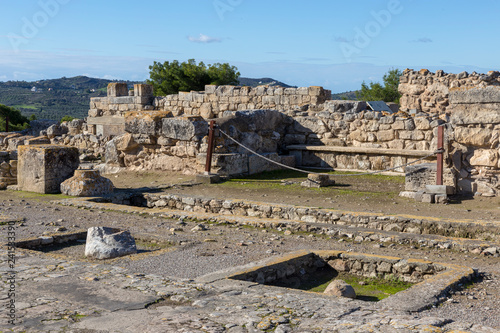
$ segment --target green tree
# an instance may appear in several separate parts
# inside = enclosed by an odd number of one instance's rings
[[[402,72],[398,69],[390,69],[389,72],[384,75],[383,78],[384,85],[377,82],[376,83],[372,82],[368,85],[364,82],[362,83],[361,90],[355,95],[359,100],[370,101],[376,101],[381,100],[386,102],[390,102],[399,103],[400,95],[398,91],[399,82]]]
[[[0,131],[5,131],[6,119],[8,116],[9,122],[9,131],[19,131],[25,129],[29,127],[29,122],[28,118],[22,115],[20,111],[14,108],[1,104],[0,105]]]
[[[218,63],[208,65],[208,68],[203,62],[197,63],[193,58],[185,62],[180,63],[176,60],[171,62],[167,61],[163,63],[155,61],[153,65],[149,66],[150,72],[150,78],[147,82],[153,85],[155,95],[158,96],[178,93],[180,91],[189,91],[194,90],[199,91],[204,90],[205,85],[210,84],[222,85],[227,84],[237,84],[240,73],[237,72],[237,68],[226,63],[222,64]]]

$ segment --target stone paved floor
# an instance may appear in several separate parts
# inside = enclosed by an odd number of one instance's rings
[[[333,298],[315,294],[225,279],[202,283],[192,280],[178,280],[152,275],[129,273],[125,269],[111,265],[69,261],[19,254],[16,266],[16,326],[6,323],[6,312],[3,306],[1,327],[4,332],[212,332],[256,332],[273,329],[277,332],[447,332],[457,331],[478,332],[499,332],[495,329],[455,322],[451,323],[445,319],[429,317],[419,319],[411,315],[398,313],[392,310],[378,308],[373,304],[356,300]],[[0,256],[2,263],[1,278],[5,281],[7,252],[3,249]],[[5,304],[8,285],[2,284],[0,290],[1,299]]]
[[[499,332],[498,329],[452,319],[404,313],[375,304],[355,300],[334,298],[316,294],[232,280],[195,277],[191,280],[140,272],[140,265],[122,265],[122,261],[107,263],[80,261],[72,261],[65,258],[20,250],[16,251],[15,276],[15,292],[16,320],[14,326],[8,323],[9,280],[8,251],[4,247],[0,252],[0,299],[3,304],[0,310],[0,332],[73,332],[77,333],[104,332],[258,332],[266,331],[283,332],[476,332]],[[25,223],[36,227],[37,218],[42,213],[47,215],[46,220],[58,218],[57,214],[75,214],[68,224],[68,229],[77,216],[81,217],[80,227],[86,226],[85,221],[101,216],[102,223],[105,214],[68,207],[56,207],[28,200],[17,203],[12,201],[9,212],[27,216]],[[270,245],[290,246],[294,243],[280,236],[270,236],[277,239],[261,249],[246,240],[249,246],[237,246],[244,249],[266,252]],[[128,218],[129,214],[109,213],[105,215],[121,220],[118,225]],[[211,235],[196,236],[215,238],[222,232],[222,227],[210,229]],[[26,208],[17,210],[16,206],[25,207],[29,203],[37,213],[30,217]],[[18,233],[26,235],[39,229],[33,228]],[[235,247],[236,239],[228,239],[230,246]],[[291,235],[297,244],[301,236]],[[41,230],[47,227],[45,223],[37,227]],[[246,230],[236,230],[236,234],[243,234]],[[498,258],[492,258],[492,264],[498,263]],[[182,239],[189,239],[190,235],[183,235]],[[281,247],[273,247],[274,251],[280,251]],[[498,313],[498,309],[492,309],[491,313]],[[1,228],[6,235],[6,225]],[[177,222],[171,220],[172,227]],[[258,230],[258,234],[267,235]],[[217,244],[209,242],[203,245]]]

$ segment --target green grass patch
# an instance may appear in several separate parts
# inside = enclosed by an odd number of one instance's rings
[[[32,105],[24,104],[17,104],[19,105],[14,105],[11,107],[18,109],[31,109],[36,110],[40,109],[41,105],[41,104]]]
[[[314,281],[309,281],[301,285],[299,289],[322,293],[333,280],[340,279],[351,285],[354,289],[358,299],[368,301],[379,301],[396,293],[407,289],[414,284],[406,282],[396,278],[370,278],[344,273],[340,273],[337,277],[331,278],[331,272],[328,280],[328,274],[326,274],[315,276]]]
[[[25,199],[40,199],[59,200],[73,198],[72,196],[69,196],[61,194],[45,194],[33,192],[30,192],[20,191],[16,193],[18,193],[20,198]]]
[[[278,181],[276,180],[291,179],[303,180],[307,179],[307,173],[300,172],[286,169],[287,170],[280,170],[268,171],[260,173],[239,178],[233,178],[229,181],[240,181],[263,180]],[[395,183],[404,184],[405,180],[405,176],[390,176],[384,175],[375,174],[371,175],[364,175],[356,176],[360,179]],[[332,178],[339,181],[347,179],[345,177],[336,179],[334,176],[336,175],[350,175],[363,174],[358,172],[334,171],[323,170],[319,169],[310,169],[308,170],[304,170],[313,173],[321,173],[331,175],[333,176]]]

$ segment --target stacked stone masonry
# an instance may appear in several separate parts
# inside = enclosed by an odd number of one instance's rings
[[[492,225],[475,225],[467,223],[442,222],[431,219],[416,219],[407,217],[351,214],[332,210],[309,207],[300,207],[289,205],[281,205],[233,200],[224,200],[208,198],[201,198],[171,194],[159,195],[148,194],[146,198],[146,205],[151,208],[167,208],[189,212],[218,214],[224,216],[245,216],[283,221],[291,220],[304,222],[304,225],[298,227],[301,231],[311,231],[307,223],[314,223],[342,226],[350,225],[360,229],[375,230],[381,230],[391,232],[402,232],[412,234],[435,234],[459,238],[465,235],[482,240],[500,240],[500,229]],[[329,230],[325,229],[324,233],[331,235],[335,234],[349,238],[355,238],[353,233],[340,235],[338,230]],[[378,235],[372,234],[364,237],[373,240],[379,240]],[[127,203],[119,201],[119,204]],[[360,236],[362,241],[364,236]]]
[[[470,73],[464,72],[457,74],[449,74],[439,71],[432,73],[425,69],[417,71],[406,69],[401,77],[399,89],[402,95],[401,100],[401,110],[413,113],[424,112],[430,114],[438,114],[447,121],[449,128],[447,135],[450,141],[448,160],[451,167],[457,176],[459,191],[480,194],[484,196],[496,196],[500,191],[500,72],[491,71],[486,74]]]
[[[221,131],[271,160],[289,165],[328,167],[352,170],[383,170],[408,163],[437,150],[437,126],[445,125],[445,185],[456,186],[458,191],[496,197],[500,192],[500,96],[499,73],[478,74],[474,73],[446,74],[441,71],[435,72],[405,70],[401,80],[401,112],[395,113],[370,111],[366,102],[330,100],[330,92],[320,87],[288,88],[262,86],[258,87],[206,86],[205,91],[184,93],[154,98],[151,85],[137,84],[130,92],[126,84],[114,83],[108,87],[108,97],[91,99],[87,122],[79,121],[53,125],[38,133],[0,133],[0,148],[11,152],[21,145],[42,144],[61,144],[78,147],[82,158],[105,158],[106,164],[103,171],[119,169],[181,171],[188,174],[195,174],[204,170],[207,146],[208,120],[215,117]],[[272,169],[276,166],[259,158],[221,134],[217,137],[212,171],[225,175],[250,174]],[[429,157],[421,163],[436,161],[434,157]],[[405,172],[401,167],[393,171]]]

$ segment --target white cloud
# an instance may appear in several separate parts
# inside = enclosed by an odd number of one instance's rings
[[[412,42],[415,43],[432,43],[433,41],[433,40],[427,37],[421,37],[423,38],[419,38],[415,40],[410,41]]]
[[[219,38],[212,37],[202,34],[200,34],[199,37],[196,37],[188,36],[188,40],[192,42],[201,43],[208,43],[221,42],[221,39]]]

